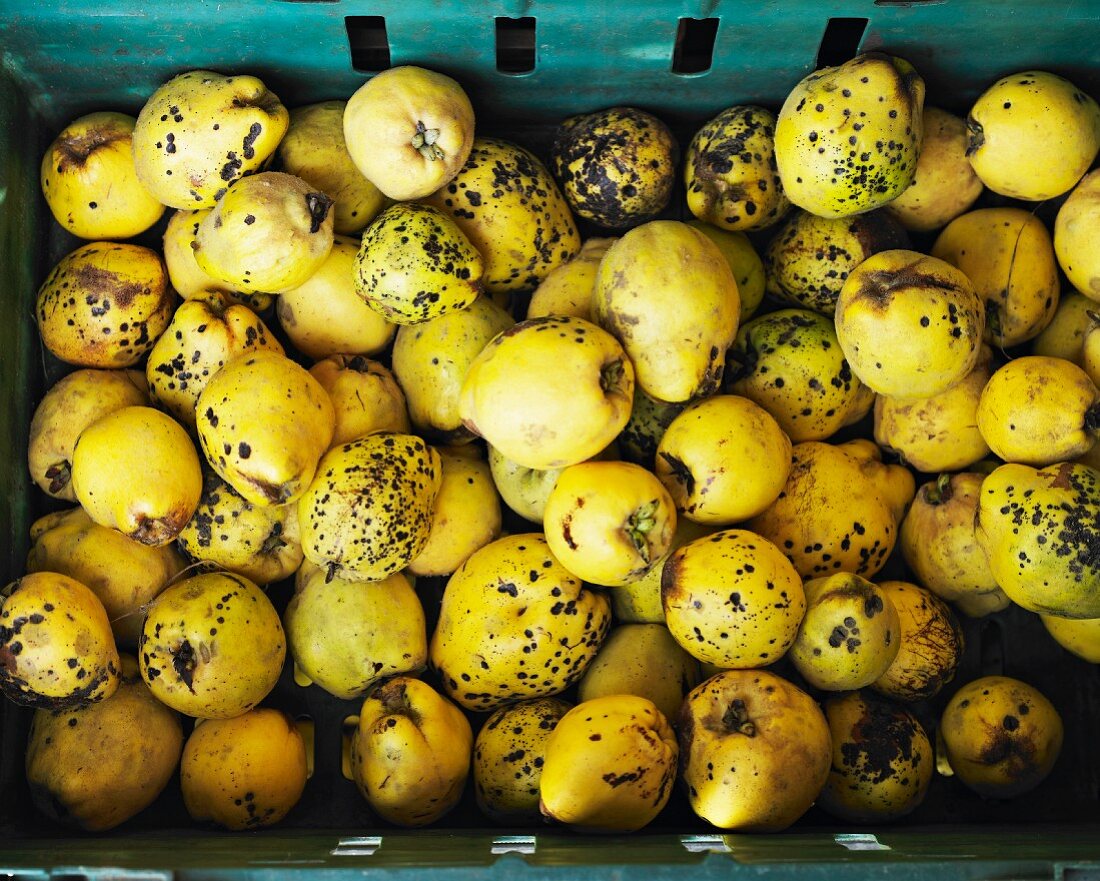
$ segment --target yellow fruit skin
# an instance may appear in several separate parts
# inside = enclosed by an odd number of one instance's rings
[[[344,700],[361,697],[376,683],[390,676],[417,672],[425,666],[427,658],[427,640],[423,607],[406,575],[396,573],[379,581],[363,583],[336,577],[328,580],[326,571],[306,561],[298,571],[295,590],[283,617],[290,650],[296,664],[314,683],[336,697]]]
[[[172,78],[153,93],[140,112],[133,135],[134,162],[138,178],[150,193],[163,204],[176,208],[211,208],[233,182],[259,169],[276,148],[288,129],[289,114],[278,98],[256,77],[239,75],[225,76],[206,70],[194,70]]]
[[[940,228],[967,210],[983,192],[983,186],[967,158],[967,128],[964,120],[938,108],[926,106],[923,112],[923,133],[915,174],[911,185],[884,207],[908,230],[925,232]]]
[[[970,136],[967,153],[974,170],[988,188],[1000,194],[1024,200],[1037,201],[1057,196],[1071,189],[1090,166],[1100,147],[1100,109],[1094,100],[1067,80],[1050,72],[1030,70],[1003,77],[981,95],[970,110],[967,121]]]
[[[910,473],[902,466],[886,466],[873,458],[861,458],[852,442],[836,446],[814,441],[793,445],[791,472],[781,495],[768,509],[745,525],[780,547],[803,579],[844,571],[870,578],[883,566],[895,544],[898,521],[915,487]]]
[[[212,291],[225,295],[231,302],[243,304],[256,312],[262,312],[269,308],[275,299],[274,295],[257,291],[240,290],[204,272],[198,265],[192,245],[196,240],[202,221],[211,213],[212,208],[192,210],[181,209],[172,213],[166,226],[163,238],[163,256],[171,285],[183,299],[204,298]]]
[[[779,300],[832,318],[842,286],[852,271],[867,258],[882,251],[909,247],[909,239],[901,225],[883,210],[842,218],[821,217],[802,210],[795,210],[773,236],[763,254],[766,292]]]
[[[699,220],[691,220],[686,224],[701,232],[717,246],[727,261],[734,276],[738,289],[741,307],[740,320],[744,321],[751,317],[760,306],[765,290],[765,275],[763,262],[750,239],[742,232],[724,230]]]
[[[676,140],[666,125],[652,114],[630,107],[614,107],[604,110],[570,117],[559,124],[551,150],[551,167],[573,212],[579,217],[609,229],[625,229],[651,219],[667,207],[672,191],[680,154]]]
[[[76,498],[71,481],[73,449],[81,432],[100,418],[122,407],[149,404],[144,377],[137,371],[116,371],[81,369],[68,374],[51,387],[36,408],[31,424],[28,446],[28,464],[31,476],[38,487],[54,498],[75,502]]]
[[[281,711],[273,709],[255,709],[235,718],[208,720],[194,729],[183,750],[180,773],[184,803],[190,816],[197,821],[210,821],[232,831],[253,830],[280,822],[300,799],[307,780],[307,755],[304,739],[291,718]]]
[[[930,473],[961,470],[972,465],[989,454],[990,449],[978,427],[977,414],[980,397],[993,372],[993,351],[983,343],[976,365],[961,381],[945,391],[927,398],[900,398],[878,395],[874,404],[874,434],[876,442],[884,449],[897,454],[902,461],[920,471]]]
[[[915,716],[906,709],[889,703],[869,693],[854,693],[829,699],[823,708],[830,728],[833,754],[830,773],[819,800],[821,807],[840,820],[857,823],[891,822],[909,814],[920,805],[926,795],[935,767],[935,755],[928,736]]]
[[[453,808],[461,796],[470,767],[473,737],[469,722],[457,707],[426,684],[408,677],[395,677],[376,690],[364,702],[352,748],[353,773],[360,791],[374,812],[386,821],[408,827],[424,826],[437,820]]]
[[[729,529],[692,541],[673,553],[665,562],[662,575],[662,599],[667,625],[675,640],[692,656],[705,663],[712,663],[725,669],[762,667],[782,657],[794,640],[807,607],[802,583],[791,564],[772,543],[749,531]]]
[[[324,263],[334,243],[331,199],[299,178],[280,172],[263,172],[243,179],[221,198],[209,215],[201,220],[195,242],[195,257],[200,270],[237,289],[277,293],[295,288],[306,282]]]
[[[315,364],[309,372],[331,397],[335,415],[335,428],[331,444],[335,446],[357,439],[375,431],[408,432],[410,428],[404,394],[389,369],[380,363],[361,356],[338,355],[329,356]]]
[[[212,292],[203,297],[184,301],[177,309],[168,327],[151,350],[146,366],[146,375],[151,399],[187,427],[195,428],[195,406],[201,392],[212,376],[233,358],[256,350],[269,350],[283,355],[283,349],[260,318],[245,306],[232,304],[224,294]]]
[[[205,471],[203,491],[198,508],[177,539],[180,549],[193,560],[211,564],[204,569],[219,568],[239,575],[262,586],[290,576],[302,562],[303,553],[301,548],[296,504],[255,506],[238,494],[212,471]]]
[[[547,497],[543,520],[546,538],[552,553],[572,573],[583,580],[597,585],[618,587],[640,578],[668,551],[676,524],[676,506],[667,490],[651,472],[631,463],[608,461],[578,463],[563,470]]]
[[[787,309],[769,313],[741,326],[733,347],[729,350],[724,380],[726,390],[754,401],[770,414],[794,443],[810,440],[824,440],[843,427],[862,418],[875,400],[875,395],[854,376],[837,340],[833,321],[812,311],[800,309]]]
[[[941,393],[961,381],[973,368],[979,355],[986,320],[981,301],[965,274],[945,261],[907,250],[894,250],[877,253],[860,264],[846,279],[837,302],[836,325],[838,341],[855,374],[875,392],[896,397],[926,398]]]
[[[768,412],[747,398],[734,395],[716,395],[689,406],[673,420],[658,443],[656,461],[656,474],[671,494],[679,511],[687,518],[713,525],[729,525],[749,519],[767,509],[776,499],[786,482],[791,466],[791,441]]]
[[[160,257],[154,251],[137,245],[96,242],[81,247],[67,255],[55,266],[38,291],[35,314],[43,343],[53,355],[68,363],[86,367],[117,368],[133,366],[148,352],[169,323],[175,299],[173,292],[167,287],[165,269]]]
[[[467,309],[445,314],[434,320],[414,326],[403,326],[398,330],[392,353],[392,370],[405,393],[411,421],[416,430],[430,439],[456,443],[472,440],[473,434],[463,426],[459,408],[459,397],[463,381],[473,361],[492,339],[515,323],[509,314],[489,298],[478,297]]]
[[[505,536],[475,552],[449,579],[442,600],[438,625],[429,646],[431,666],[438,671],[446,693],[466,709],[488,712],[517,699],[549,696],[560,693],[579,678],[605,638],[610,622],[610,604],[604,593],[589,590],[553,557],[544,537],[538,533]]]
[[[1034,356],[1013,359],[994,373],[982,391],[977,410],[977,425],[984,439],[994,453],[1005,461],[1040,466],[1066,461],[1086,453],[1096,442],[1097,406],[1100,402],[1100,392],[1082,369],[1063,359]]]
[[[564,715],[548,738],[540,785],[540,807],[544,816],[578,830],[589,832],[633,832],[645,826],[657,816],[668,801],[675,779],[679,750],[674,733],[664,716],[651,701],[632,695],[610,695],[583,702]]]
[[[695,217],[722,229],[732,231],[763,229],[777,222],[790,207],[778,174],[774,151],[775,115],[770,111],[757,105],[728,107],[706,123],[695,133],[685,157],[684,178],[688,208]]]
[[[281,672],[286,650],[281,622],[271,602],[260,588],[241,576],[218,572],[186,578],[163,591],[148,608],[138,651],[142,677],[159,700],[182,713],[204,719],[229,719],[252,709],[270,693]]]
[[[335,427],[335,413],[327,392],[306,370],[278,353],[263,351],[232,359],[211,379],[201,393],[196,406],[198,435],[206,458],[215,471],[241,495],[254,505],[288,504],[298,499],[310,484],[322,454],[329,448]]]
[[[165,209],[139,182],[134,166],[132,136],[136,120],[122,113],[100,112],[84,116],[68,124],[47,149],[41,164],[40,181],[46,201],[57,222],[68,231],[81,238],[94,240],[127,239],[143,232],[158,221]]]
[[[971,472],[940,476],[938,480],[924,484],[918,491],[900,529],[899,542],[904,559],[921,585],[943,599],[951,602],[968,616],[979,617],[1007,606],[1009,602],[993,577],[985,551],[976,533],[976,522],[985,474]]]
[[[544,762],[546,743],[559,720],[568,712],[572,705],[554,697],[521,702],[500,708],[487,719],[477,735],[473,756],[473,772],[478,806],[485,815],[499,824],[533,826],[542,824],[543,818],[539,809],[539,783]]]
[[[461,452],[440,448],[441,484],[433,506],[432,521],[426,545],[408,564],[408,571],[417,576],[432,576],[451,575],[472,553],[500,537],[502,520],[500,498],[496,490],[488,463],[480,458],[471,458]]]
[[[534,289],[555,268],[569,261],[580,249],[580,238],[566,201],[548,171],[532,153],[506,141],[490,138],[477,138],[465,164],[451,182],[423,200],[452,217],[485,261],[483,281],[487,292],[497,294]]]
[[[309,357],[320,360],[333,354],[375,356],[387,347],[397,331],[397,325],[388,321],[360,298],[354,286],[355,262],[360,244],[358,239],[337,235],[328,256],[316,271],[301,285],[283,292],[276,300],[276,310],[279,321],[294,347]]]
[[[328,574],[359,582],[378,580],[404,568],[426,545],[432,523],[433,508],[441,483],[440,455],[417,436],[402,433],[378,432],[333,448],[320,459],[314,479],[299,500],[299,520],[304,554],[309,561],[326,569]]]
[[[177,714],[157,701],[141,679],[135,658],[122,656],[120,686],[110,698],[83,708],[60,712],[37,709],[32,720],[25,761],[26,773],[32,799],[38,810],[58,822],[92,832],[108,831],[143,810],[155,800],[174,774],[183,746],[182,730]]]
[[[820,708],[809,695],[775,674],[762,670],[732,670],[717,674],[694,689],[686,698],[679,717],[682,774],[694,812],[718,828],[744,832],[783,831],[805,813],[818,796],[829,774],[831,754],[830,729]]]
[[[896,700],[917,701],[933,697],[954,678],[964,648],[963,633],[956,618],[947,605],[932,593],[910,583],[898,581],[883,581],[878,585],[897,610],[901,631],[900,648],[894,660],[883,675],[871,685],[873,690]]]
[[[528,468],[543,470],[575,464],[595,456],[615,439],[629,419],[634,390],[634,368],[616,337],[585,320],[558,315],[526,320],[497,335],[472,361],[461,386],[458,409],[464,424],[507,457]]]
[[[1057,309],[1051,321],[1031,342],[1031,354],[1035,355],[1062,358],[1081,366],[1083,359],[1084,336],[1095,322],[1088,312],[1096,310],[1095,301],[1074,290],[1060,297]]]
[[[582,318],[595,323],[593,309],[596,280],[600,261],[617,238],[591,238],[586,240],[575,257],[551,271],[542,281],[533,293],[529,302],[526,318],[533,318],[548,315],[564,315]]]
[[[969,788],[986,798],[1011,798],[1033,789],[1044,780],[1057,760],[1063,741],[1063,724],[1057,710],[1043,694],[1027,683],[1004,676],[988,676],[973,681],[960,689],[949,702],[940,721],[940,729],[947,759],[956,776]]]
[[[30,535],[32,543],[26,566],[28,572],[55,572],[69,576],[91,589],[103,604],[117,642],[128,649],[136,646],[141,630],[144,608],[184,567],[184,561],[172,544],[154,548],[132,540],[114,530],[95,524],[83,509],[75,508],[43,516],[32,525]]]
[[[597,279],[595,313],[599,324],[618,338],[635,365],[639,387],[656,400],[673,403],[712,393],[720,384],[725,355],[737,332],[741,303],[732,270],[717,246],[705,235],[679,221],[652,221],[628,232],[611,246],[601,263]]]
[[[925,83],[907,61],[877,52],[860,55],[837,67],[825,68],[806,76],[789,94],[780,110],[775,129],[775,156],[784,190],[792,203],[821,217],[842,217],[868,211],[890,202],[909,186],[914,174],[921,145]]]
[[[57,711],[66,710],[104,700],[114,694],[119,684],[120,662],[107,616],[102,603],[89,588],[68,576],[51,572],[26,574],[3,591],[0,606],[0,690],[16,704]]]
[[[1037,336],[1051,321],[1058,307],[1060,286],[1051,236],[1042,222],[1033,213],[1017,208],[994,208],[971,211],[955,219],[942,231],[932,247],[931,254],[963,271],[984,303],[986,318],[985,339],[991,345],[1004,348],[1018,345]]]
[[[154,547],[164,545],[174,540],[196,510],[202,492],[202,476],[199,455],[185,430],[168,416],[149,407],[125,407],[103,417],[82,432],[73,451],[72,483],[78,501],[95,523],[118,530],[128,537]]]
[[[1076,656],[1092,664],[1100,664],[1100,619],[1070,619],[1049,615],[1040,615],[1043,625],[1054,640],[1065,649]]]
[[[1029,610],[1068,618],[1087,619],[1100,617],[1100,565],[1092,548],[1100,530],[1100,473],[1084,465],[1061,463],[1037,470],[1022,464],[1006,464],[993,471],[983,483],[975,533],[986,552],[994,579],[1012,601]]]
[[[356,293],[373,309],[395,324],[418,324],[469,306],[482,290],[483,259],[456,223],[438,208],[418,203],[398,203],[386,209],[374,219],[364,231],[355,266]]]
[[[892,603],[879,588],[857,575],[838,573],[834,575],[810,580],[804,583],[807,609],[790,653],[794,666],[808,683],[815,688],[832,691],[854,690],[871,684],[882,675],[897,656],[901,640],[898,614]]]
[[[278,146],[277,156],[283,170],[302,179],[334,200],[334,229],[337,234],[357,235],[385,205],[387,199],[357,168],[348,151],[344,137],[343,118],[347,102],[332,100],[290,110],[288,131]]]
[[[1100,301],[1100,256],[1095,241],[1094,231],[1100,219],[1100,171],[1093,171],[1082,178],[1060,209],[1054,223],[1053,236],[1053,246],[1059,263],[1072,285],[1082,294],[1094,301]]]
[[[699,662],[682,649],[663,624],[621,624],[612,629],[596,657],[588,667],[578,685],[578,702],[585,702],[598,697],[628,694],[651,700],[665,718],[675,718],[686,694],[701,680]]]
[[[386,196],[399,201],[422,199],[452,180],[465,163],[474,143],[475,118],[471,103],[460,85],[447,75],[413,66],[402,66],[386,70],[374,76],[354,93],[344,109],[343,120],[344,141],[357,169]]]
[[[669,551],[655,562],[651,569],[639,579],[609,592],[615,621],[621,624],[632,623],[648,623],[665,624],[665,614],[662,599],[661,583],[664,565],[673,552],[690,542],[718,531],[713,527],[696,523],[686,518],[678,518]]]

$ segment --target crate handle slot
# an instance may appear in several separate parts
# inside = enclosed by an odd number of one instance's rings
[[[362,836],[358,837],[341,838],[334,849],[330,853],[334,856],[373,856],[382,846],[383,840],[382,836]]]
[[[500,855],[509,853],[532,854],[536,853],[537,841],[534,835],[507,835],[494,838],[491,844],[491,854]]]
[[[714,48],[720,19],[714,17],[700,18],[680,17],[673,54],[672,73],[679,75],[699,75],[707,72],[712,68]]]
[[[681,837],[681,843],[685,850],[691,853],[731,853],[732,849],[726,841],[723,836],[715,834],[699,834],[697,835],[685,835]]]
[[[876,835],[869,833],[839,833],[834,836],[834,842],[850,851],[877,851],[892,850],[889,846],[878,841]]]
[[[515,76],[532,73],[536,66],[536,19],[531,16],[514,17],[504,16],[496,16],[495,24],[496,68],[499,73]]]
[[[391,54],[385,16],[345,16],[345,24],[353,69],[363,72],[377,72],[391,68]]]
[[[855,57],[858,53],[869,22],[869,18],[838,17],[829,19],[820,43],[816,61],[816,68],[837,66]]]

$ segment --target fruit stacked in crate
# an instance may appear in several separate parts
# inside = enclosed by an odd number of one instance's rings
[[[1100,423],[1099,176],[1085,174],[1100,148],[1100,109],[1064,78],[1034,70],[993,83],[964,119],[925,104],[924,81],[904,59],[872,53],[803,78],[780,108],[730,106],[697,130],[684,151],[661,119],[631,106],[585,112],[561,123],[546,164],[518,143],[476,135],[472,103],[455,80],[408,66],[377,74],[350,98],[291,110],[255,77],[190,70],[162,85],[135,118],[105,111],[72,122],[42,160],[42,192],[59,225],[87,242],[60,260],[39,289],[35,311],[44,349],[73,369],[45,394],[30,425],[29,468],[43,494],[70,505],[35,522],[26,574],[8,589],[0,613],[0,685],[12,701],[34,707],[26,768],[36,806],[60,822],[105,831],[145,809],[178,771],[188,813],[233,830],[277,824],[310,786],[312,729],[265,702],[291,660],[301,681],[359,706],[345,765],[380,820],[419,827],[448,814],[471,781],[481,811],[502,824],[556,823],[580,830],[634,831],[652,822],[680,786],[697,815],[718,828],[767,831],[787,828],[815,804],[845,822],[887,822],[915,810],[939,767],[985,798],[1010,798],[1038,786],[1056,762],[1064,735],[1058,709],[1032,684],[999,675],[953,682],[965,647],[960,618],[996,614],[1012,603],[1039,614],[1054,640],[1087,661],[1100,662],[1100,472],[1092,468]],[[427,614],[417,580],[446,579],[438,614]],[[280,616],[265,587],[292,577],[295,592]],[[922,702],[953,691],[932,738]],[[1051,232],[1029,204],[1064,197]],[[162,223],[161,251],[130,241]],[[1076,291],[1060,298],[1059,266]]]

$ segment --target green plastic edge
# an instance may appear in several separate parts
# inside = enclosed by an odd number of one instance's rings
[[[552,22],[541,30],[538,52],[564,51],[563,62],[554,69],[505,80],[493,70],[489,36],[448,45],[439,38],[471,16],[471,7],[456,0],[434,4],[432,20],[423,22],[424,5],[391,2],[311,4],[261,0],[238,0],[230,21],[216,21],[226,7],[191,3],[142,4],[130,2],[32,4],[0,0],[0,59],[9,76],[0,78],[0,398],[7,418],[0,420],[0,558],[9,576],[22,566],[29,522],[25,427],[40,391],[32,298],[40,276],[42,211],[37,191],[37,159],[45,134],[80,112],[109,105],[135,110],[156,84],[178,70],[205,65],[242,70],[239,60],[259,51],[275,82],[285,81],[288,104],[347,95],[367,77],[348,64],[344,15],[384,14],[391,28],[393,63],[423,63],[449,70],[489,100],[510,95],[499,106],[507,117],[535,121],[624,101],[695,118],[744,99],[774,103],[811,62],[827,16],[869,16],[872,22],[862,48],[884,45],[921,65],[921,36],[947,27],[953,34],[930,70],[955,71],[960,103],[996,75],[1058,58],[1050,67],[1095,85],[1098,5],[1085,2],[1019,2],[1006,16],[1002,5],[971,1],[910,3],[835,2],[826,12],[817,2],[793,0],[783,5],[746,2],[642,2],[632,6],[629,27],[614,20],[623,13],[581,3],[543,3],[521,0],[478,7],[479,16],[536,14]],[[236,836],[177,830],[96,838],[0,839],[0,873],[23,879],[54,877],[170,877],[189,879],[344,876],[369,870],[373,877],[616,877],[645,868],[646,878],[757,876],[835,877],[837,872],[888,872],[892,878],[1085,878],[1100,872],[1100,828],[1024,826],[854,832],[869,849],[850,850],[831,833],[814,831],[771,836],[702,836],[730,852],[691,853],[680,835],[662,834],[594,838],[537,834],[534,854],[492,854],[496,833],[364,830],[382,843],[358,848],[348,831],[273,831]],[[734,52],[774,73],[751,93],[737,76],[703,75],[653,87],[652,81],[667,79],[666,30],[676,16],[738,18],[739,40],[716,47],[715,71],[729,70]],[[295,31],[294,45],[257,40],[256,17],[262,16],[276,36]],[[662,34],[649,59],[634,39],[649,26]],[[607,41],[596,55],[583,39],[595,20]],[[0,755],[0,779],[11,780],[21,755]],[[304,85],[294,87],[279,67],[310,73]],[[743,37],[766,25],[769,38],[754,46]],[[620,84],[615,91],[597,85],[610,77]],[[329,54],[315,52],[317,41],[325,39]],[[11,724],[12,713],[0,714],[0,728]],[[982,56],[965,56],[978,42]]]
[[[453,879],[492,877],[618,879],[631,872],[647,879],[669,879],[689,873],[692,879],[785,877],[792,875],[811,881],[844,875],[868,877],[889,870],[889,877],[901,881],[945,875],[963,879],[1079,879],[1100,870],[1100,843],[1093,828],[1038,827],[1011,827],[835,833],[814,832],[771,835],[654,835],[582,837],[557,834],[499,837],[489,833],[443,833],[430,830],[390,832],[355,837],[346,832],[269,832],[202,836],[176,831],[138,836],[50,841],[49,850],[10,843],[0,851],[0,875],[13,874],[18,881],[39,877],[127,878],[139,875],[193,881],[231,877],[237,881],[304,874],[311,878],[342,877],[367,871],[370,877],[445,877]],[[526,843],[533,853],[507,852]]]

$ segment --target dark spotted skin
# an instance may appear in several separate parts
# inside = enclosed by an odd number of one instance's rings
[[[361,246],[356,259],[356,289],[360,297],[389,321],[400,324],[418,324],[470,305],[482,289],[483,259],[454,221],[439,209],[416,203],[398,203],[385,210],[364,229]]]
[[[1061,463],[1037,470],[1021,464],[1003,465],[988,476],[982,484],[976,531],[984,539],[994,577],[1012,600],[1034,611],[1072,618],[1100,618],[1100,472],[1081,464]]]
[[[467,709],[485,712],[520,699],[557,695],[580,678],[601,645],[610,627],[610,604],[604,592],[589,589],[554,559],[542,534],[524,534],[502,538],[474,553],[452,576],[444,593],[438,626],[431,643],[430,664],[439,672],[446,694]]]
[[[504,293],[534,289],[555,268],[569,261],[580,249],[580,238],[567,203],[550,174],[538,159],[527,150],[505,141],[491,138],[477,138],[464,166],[450,183],[423,201],[442,210],[455,220],[485,261],[484,285],[490,293]]]
[[[821,806],[835,816],[851,822],[869,822],[891,820],[909,813],[922,802],[933,771],[933,752],[928,736],[915,716],[906,709],[866,691],[830,699],[825,706],[833,741],[833,760],[828,781],[820,799]]]
[[[670,198],[678,165],[679,148],[674,137],[666,125],[651,114],[630,107],[616,107],[607,110],[571,117],[559,125],[551,151],[552,170],[573,210],[577,215],[608,229],[625,229],[653,218],[665,208]]]
[[[1003,676],[987,676],[972,681],[958,690],[945,708],[940,725],[947,760],[962,783],[986,798],[1011,798],[1034,788],[1049,774],[1060,753],[1064,734],[1062,720],[1057,709],[1045,695],[1026,682]]]
[[[151,400],[186,426],[195,426],[195,405],[201,392],[211,377],[221,369],[230,358],[258,349],[270,349],[281,353],[282,349],[261,319],[244,306],[231,306],[228,297],[211,293],[206,300],[187,300],[179,306],[171,322],[151,352],[145,369]]]
[[[176,208],[211,208],[233,182],[262,168],[288,128],[290,115],[279,99],[258,80],[250,76],[226,77],[204,69],[181,74],[161,86],[150,98],[139,115],[133,138],[136,168],[145,187],[162,202]]]
[[[480,730],[475,743],[472,769],[479,808],[497,823],[533,825],[540,823],[539,798],[539,784],[543,767],[546,742],[558,722],[572,706],[554,697],[526,701],[500,708],[490,716]]]
[[[843,217],[877,208],[892,200],[909,186],[915,173],[922,134],[924,82],[908,62],[880,53],[866,53],[838,66],[811,73],[792,91],[781,109],[777,126],[777,158],[784,186],[792,202],[823,217]]]
[[[749,522],[748,527],[776,544],[790,560],[803,578],[812,578],[844,571],[870,578],[881,569],[895,544],[897,529],[894,513],[886,503],[873,479],[862,471],[859,460],[842,446],[808,440],[793,446],[791,470],[786,485],[770,508]]]
[[[17,704],[56,711],[77,708],[109,697],[118,687],[120,663],[109,621],[101,603],[89,588],[69,577],[55,573],[42,572],[27,575],[8,589],[0,607],[0,692]]]
[[[773,543],[743,529],[725,529],[684,544],[664,561],[661,579],[661,597],[669,630],[680,645],[696,659],[725,668],[763,666],[782,658],[794,640],[807,605],[801,579]]]
[[[689,146],[685,162],[685,173],[688,205],[696,217],[727,230],[765,229],[781,219],[790,206],[782,188],[774,153],[775,115],[764,108],[750,105],[727,108],[709,121],[696,133]]]
[[[786,309],[760,316],[742,327],[733,346],[727,354],[725,385],[727,392],[748,397],[770,413],[794,442],[825,439],[869,410],[874,399],[853,373],[840,347],[832,321],[813,311]]]
[[[57,264],[38,291],[36,317],[44,344],[57,357],[69,363],[87,367],[119,368],[133,366],[151,349],[169,322],[175,300],[174,292],[167,283],[167,273],[159,255],[147,248],[128,244],[92,243],[73,251]]]
[[[827,219],[800,210],[792,214],[776,233],[763,254],[767,292],[776,298],[832,317],[844,282],[855,268],[871,255],[887,250],[910,248],[908,235],[898,221],[885,211],[876,211],[854,217]]]
[[[376,581],[402,569],[424,549],[430,531],[434,504],[441,480],[440,456],[419,437],[402,433],[378,432],[334,448],[320,460],[315,478],[298,505],[303,546],[307,558],[328,570],[330,575],[358,581]]]
[[[282,669],[286,651],[285,639],[279,616],[264,592],[249,580],[225,571],[189,577],[165,589],[149,607],[137,650],[141,674],[158,699],[181,712],[205,718],[233,718],[256,706],[272,690]]]
[[[203,492],[199,504],[190,520],[181,530],[177,539],[179,548],[191,561],[204,564],[201,568],[204,572],[222,568],[236,572],[260,584],[288,576],[296,569],[302,560],[297,524],[297,505],[255,506],[239,495],[210,468],[204,470]]]

